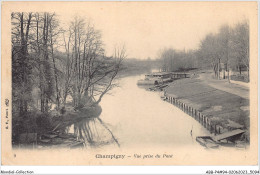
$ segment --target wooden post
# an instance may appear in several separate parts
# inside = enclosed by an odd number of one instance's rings
[[[208,129],[208,117],[205,117],[206,121],[206,129]]]
[[[216,130],[217,132],[216,127],[216,123],[214,126],[214,133],[216,136]]]

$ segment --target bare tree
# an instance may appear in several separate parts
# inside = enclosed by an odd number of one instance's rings
[[[241,76],[241,71],[243,67],[246,67],[248,74],[248,82],[249,80],[249,63],[250,59],[249,54],[249,25],[247,21],[244,21],[244,22],[237,24],[233,30],[232,31],[231,49],[232,49],[231,57],[232,61],[232,66],[237,68],[239,71],[239,72]]]
[[[101,36],[101,32],[95,29],[94,25],[90,22],[86,21],[79,17],[75,17],[70,25],[69,31],[64,33],[63,37],[67,58],[66,57],[67,62],[65,74],[64,99],[64,105],[66,102],[66,98],[69,93],[73,98],[73,103],[75,108],[81,108],[85,106],[90,106],[94,104],[98,104],[101,100],[104,95],[114,86],[113,82],[120,68],[122,59],[126,58],[125,57],[125,47],[115,49],[115,53],[113,57],[106,57],[104,54],[104,50]]]
[[[30,31],[31,27],[32,13],[25,13],[21,12],[23,13],[12,13],[12,67],[13,89],[13,101],[19,106],[19,110],[20,114],[27,112],[28,108],[28,103],[31,99],[31,91],[30,93],[31,87],[31,83],[30,79],[31,73],[30,58],[28,52],[28,47]]]
[[[96,68],[95,72],[97,72],[97,78],[90,84],[93,88],[91,96],[95,99],[94,103],[92,104],[97,104],[101,102],[103,96],[116,85],[114,81],[117,75],[121,68],[122,61],[126,58],[126,49],[124,45],[120,46],[116,46],[114,49],[114,54],[113,58],[106,58],[104,57]],[[101,68],[101,71],[97,69]]]

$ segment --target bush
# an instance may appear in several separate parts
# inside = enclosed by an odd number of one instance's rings
[[[77,105],[79,106],[74,107],[74,110],[79,110],[83,108],[84,106],[84,104],[80,103],[82,104]]]
[[[40,132],[38,131],[42,132],[46,131],[52,128],[51,122],[51,118],[49,114],[40,114],[36,119],[36,123],[39,130],[37,131]]]
[[[23,133],[36,133],[38,129],[38,127],[36,123],[37,114],[36,114],[33,112],[27,112],[22,115],[18,116],[14,116],[13,118],[12,125],[12,141],[13,143],[17,143],[18,139],[19,139],[19,135]]]
[[[62,115],[66,113],[66,111],[65,107],[62,107],[60,111],[60,112]]]
[[[248,83],[249,82],[248,77],[247,75],[232,75],[231,78],[231,80],[244,82]]]

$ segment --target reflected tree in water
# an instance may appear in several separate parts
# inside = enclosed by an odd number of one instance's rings
[[[84,141],[87,145],[94,146],[98,146],[107,145],[111,144],[116,143],[119,148],[120,146],[120,145],[118,141],[115,137],[111,131],[108,127],[106,123],[105,123],[99,118],[89,118],[74,124],[74,135],[80,140],[84,140]]]

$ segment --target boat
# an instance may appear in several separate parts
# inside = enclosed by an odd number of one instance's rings
[[[161,72],[156,72],[158,73],[154,73],[145,75],[145,79],[139,80],[138,80],[137,84],[140,85],[157,85],[165,83],[170,82],[172,81],[172,77],[171,79],[172,74],[171,73]]]
[[[198,136],[197,138],[196,136],[196,141],[202,145],[203,146],[207,148],[209,148],[214,149],[219,147],[219,146],[216,141],[213,140],[212,137],[208,136]]]
[[[158,80],[154,79],[155,80],[149,79],[144,79],[142,80],[138,80],[137,85],[155,85],[159,84]]]
[[[245,131],[241,129],[234,129],[236,130],[229,131],[218,135],[214,137],[213,138],[214,141],[219,142],[223,140],[225,140],[233,142],[239,139],[244,132],[245,134]]]
[[[165,88],[169,86],[166,84],[167,85],[164,84],[162,85],[155,85],[154,87],[150,87],[149,90],[152,91],[162,91],[164,87]]]

